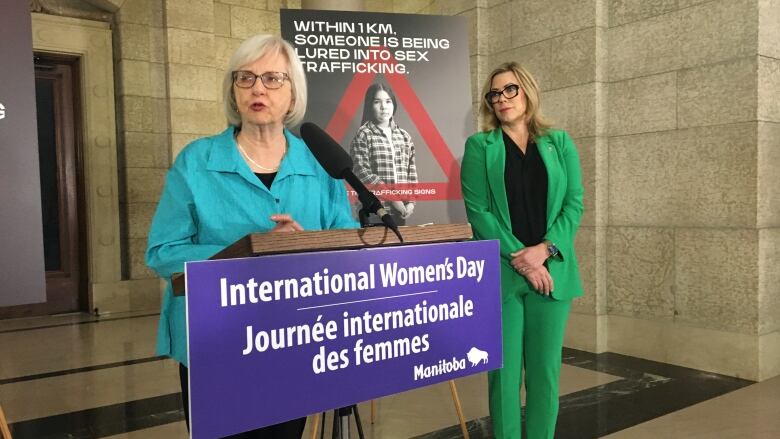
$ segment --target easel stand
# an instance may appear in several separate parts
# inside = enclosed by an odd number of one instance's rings
[[[0,436],[3,439],[12,439],[9,427],[1,405],[0,408]]]
[[[354,404],[350,406],[337,409],[333,411],[332,439],[350,439],[350,416],[354,414],[359,439],[364,439],[364,434],[357,406],[358,405]],[[321,429],[320,434],[320,439],[324,439],[325,427],[325,413],[322,413]]]

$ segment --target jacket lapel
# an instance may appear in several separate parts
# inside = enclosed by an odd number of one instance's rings
[[[489,187],[498,209],[498,217],[504,227],[511,230],[511,226],[504,178],[505,163],[506,155],[501,128],[497,128],[488,134],[486,145],[486,163]]]
[[[554,212],[559,212],[562,202],[563,194],[559,193],[562,188],[560,174],[560,167],[554,145],[549,135],[536,137],[537,149],[545,165],[548,177],[547,212],[547,228],[549,229],[555,219]]]

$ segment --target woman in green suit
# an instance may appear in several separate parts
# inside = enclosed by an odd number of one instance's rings
[[[558,388],[564,332],[572,300],[583,292],[574,249],[575,235],[583,213],[581,172],[577,149],[566,132],[550,128],[540,110],[539,87],[530,73],[518,64],[511,62],[500,65],[488,77],[483,90],[484,100],[480,107],[481,131],[468,138],[462,165],[462,186],[467,215],[477,239],[496,239],[500,241],[502,293],[503,368],[489,373],[489,402],[495,438],[521,438],[521,409],[520,390],[524,377],[526,388],[526,438],[553,438],[558,411]]]

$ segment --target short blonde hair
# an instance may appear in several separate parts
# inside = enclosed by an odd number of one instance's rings
[[[479,108],[480,126],[483,131],[488,131],[497,128],[500,124],[491,104],[485,99],[485,95],[491,90],[492,82],[496,75],[506,72],[513,72],[517,79],[520,87],[526,98],[526,110],[525,114],[529,132],[533,136],[538,136],[542,135],[551,127],[551,123],[543,116],[541,109],[540,92],[538,84],[530,72],[516,62],[507,62],[500,65],[491,72],[483,86],[481,98],[481,104]]]
[[[284,120],[284,126],[295,126],[303,120],[307,104],[307,87],[305,74],[301,63],[293,47],[287,41],[277,36],[260,34],[249,38],[241,43],[230,59],[223,80],[223,97],[225,114],[228,124],[237,127],[241,126],[241,117],[238,111],[233,88],[233,72],[242,66],[255,61],[269,54],[281,54],[287,59],[289,71],[288,73],[292,89],[292,105]]]

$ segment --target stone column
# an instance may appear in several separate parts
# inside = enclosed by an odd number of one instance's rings
[[[780,98],[780,0],[758,1],[758,135],[757,225],[758,229],[758,317],[759,379],[766,379],[780,374],[780,171]]]

